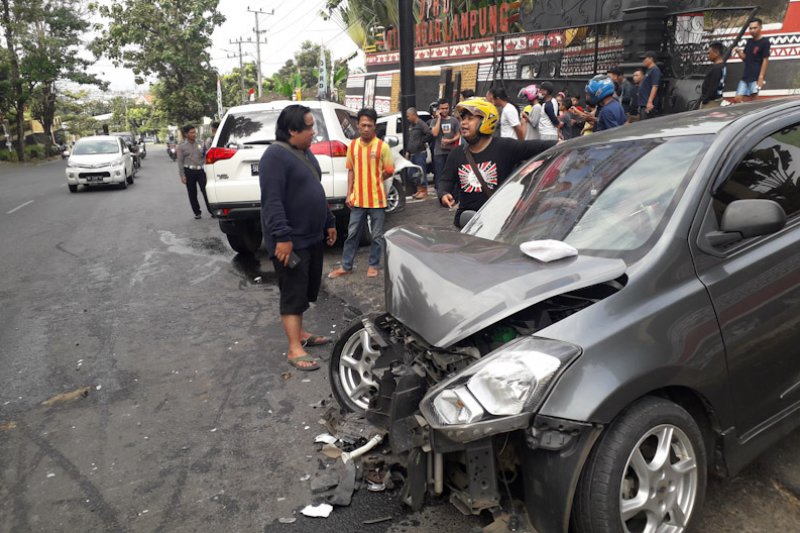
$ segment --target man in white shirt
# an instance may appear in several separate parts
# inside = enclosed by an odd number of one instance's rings
[[[553,84],[547,81],[539,84],[539,94],[543,96],[543,100],[542,104],[543,110],[538,126],[541,140],[558,140],[558,118],[559,111],[557,102],[553,95],[555,91]]]
[[[525,140],[525,127],[521,124],[518,110],[514,105],[510,103],[508,95],[504,88],[500,87],[494,87],[488,90],[485,98],[496,107],[500,113],[500,136],[503,137],[521,140]]]

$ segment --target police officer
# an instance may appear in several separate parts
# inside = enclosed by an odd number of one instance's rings
[[[197,140],[197,129],[192,125],[186,125],[182,129],[184,140],[177,146],[177,163],[181,182],[186,185],[190,203],[195,219],[201,219],[201,212],[197,197],[197,187],[199,186],[209,213],[211,213],[206,192],[206,175],[203,169],[204,153],[204,144]]]

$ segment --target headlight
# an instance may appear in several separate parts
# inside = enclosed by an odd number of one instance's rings
[[[531,414],[541,406],[552,384],[564,368],[581,354],[581,349],[574,345],[558,341],[533,337],[521,337],[510,342],[489,354],[460,373],[432,388],[421,402],[422,413],[434,428],[470,427],[476,424]]]
[[[124,159],[122,158],[118,158],[120,159],[116,159],[111,162],[111,166],[120,166],[124,164]]]

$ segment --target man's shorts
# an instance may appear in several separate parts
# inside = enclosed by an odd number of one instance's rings
[[[280,295],[280,315],[300,315],[309,308],[309,303],[316,301],[320,289],[323,267],[323,255],[324,249],[323,240],[318,243],[306,249],[295,249],[294,251],[300,258],[300,263],[293,269],[285,266],[273,256],[272,260],[277,276]]]
[[[737,86],[736,95],[747,96],[752,96],[756,95],[759,91],[756,81],[750,82],[745,82],[744,80],[740,80]]]

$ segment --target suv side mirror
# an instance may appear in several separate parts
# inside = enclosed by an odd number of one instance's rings
[[[782,207],[775,201],[763,199],[735,200],[728,205],[723,213],[720,225],[720,231],[710,232],[707,237],[713,246],[719,246],[748,238],[765,235],[777,232],[785,226],[787,217]]]
[[[400,141],[398,137],[393,135],[387,135],[384,140],[389,146],[391,148],[398,146]]]

